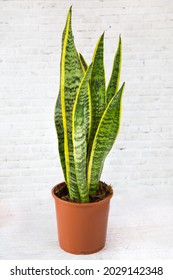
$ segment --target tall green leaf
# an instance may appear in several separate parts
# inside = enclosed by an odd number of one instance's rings
[[[92,114],[91,132],[90,139],[90,149],[100,120],[105,109],[105,104],[106,99],[105,92],[105,79],[104,58],[104,32],[100,37],[97,43],[92,61],[93,63],[93,68],[91,78],[90,89],[91,87],[91,94]]]
[[[86,61],[81,53],[79,53],[79,57],[82,65],[83,67],[84,72],[87,70],[88,66]]]
[[[62,116],[61,99],[61,87],[56,101],[54,113],[54,121],[57,134],[58,140],[58,147],[60,158],[62,168],[64,176],[65,181],[67,184],[66,177],[66,164],[65,160],[64,143],[64,132]],[[62,38],[61,53],[63,52],[64,42],[65,35],[67,26],[67,21],[66,19],[66,24],[64,29],[63,31]],[[61,56],[61,62],[62,64],[62,54]],[[60,85],[61,83],[61,77],[60,79]],[[60,64],[60,67],[61,69],[61,65]]]
[[[57,105],[61,105],[62,122],[63,126],[64,134],[64,152],[62,148],[60,143],[59,149],[65,156],[60,155],[62,159],[65,158],[66,180],[67,185],[69,190],[70,197],[75,198],[79,197],[79,194],[76,182],[76,177],[75,170],[73,153],[72,136],[72,110],[76,96],[76,94],[83,76],[83,72],[79,57],[75,47],[72,31],[71,24],[71,20],[72,8],[70,8],[67,18],[62,40],[62,51],[61,62],[60,85],[60,101]],[[57,127],[57,133],[59,131]]]
[[[91,127],[92,117],[92,113],[91,98],[91,89],[90,82],[89,80],[88,89],[88,103],[87,101],[89,116],[89,120],[88,124],[89,126],[88,131],[88,135],[87,140],[88,138],[88,144],[89,142],[91,131]],[[79,53],[79,57],[81,62],[84,73],[87,71],[88,67],[88,65],[86,61],[81,53]]]
[[[122,49],[121,36],[119,36],[119,42],[118,46],[114,59],[112,71],[109,83],[107,89],[106,93],[107,101],[107,105],[111,99],[118,90],[120,77],[121,66],[122,56]]]
[[[74,104],[73,113],[73,128],[72,132],[74,151],[74,157],[76,176],[77,183],[80,195],[80,198],[82,202],[89,202],[89,192],[88,190],[86,177],[87,171],[87,143],[89,124],[90,119],[89,115],[90,115],[88,103],[89,102],[88,95],[88,84],[92,69],[92,65],[91,67],[90,65],[84,77],[81,82],[76,98],[76,100]]]
[[[105,110],[98,126],[98,127],[93,143],[89,162],[88,171],[88,176],[87,176],[89,191],[90,189],[90,194],[94,194],[96,191],[98,187],[98,183],[100,178],[103,166],[105,159],[113,145],[114,142],[118,134],[120,124],[121,106],[121,99],[124,87],[124,83],[119,91],[112,98],[108,104],[106,109]]]
[[[54,113],[54,118],[55,126],[57,134],[58,140],[58,147],[60,158],[62,168],[64,176],[65,181],[67,184],[66,177],[66,164],[65,160],[64,143],[64,132],[62,116],[61,99],[61,88],[60,88],[58,96],[56,101]],[[63,32],[62,37],[61,53],[62,52],[63,52],[64,43],[64,39],[67,26],[67,19],[66,21],[66,25]],[[62,54],[61,56],[61,64],[62,62]],[[61,77],[60,79],[60,85],[61,83]]]
[[[62,167],[65,180],[66,183],[66,166],[65,162],[64,145],[64,132],[62,118],[61,104],[60,93],[59,94],[56,103],[55,107],[54,118],[55,124],[58,140],[58,146],[60,158],[61,164]]]

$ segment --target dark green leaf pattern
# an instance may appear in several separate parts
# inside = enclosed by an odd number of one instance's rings
[[[62,41],[63,41],[61,61],[61,68],[60,87],[61,109],[62,113],[62,117],[64,132],[64,152],[65,156],[66,176],[66,181],[69,191],[71,198],[79,197],[79,194],[76,182],[76,178],[74,162],[73,154],[72,135],[72,111],[76,95],[78,89],[83,76],[83,72],[79,57],[75,47],[71,26],[71,15],[72,11],[70,7],[67,19],[65,28],[63,33],[63,37]],[[61,143],[59,149],[63,154],[63,149],[61,149]],[[63,159],[63,156],[60,157]]]
[[[86,69],[87,71],[88,66],[86,61],[81,53],[79,53],[79,57],[85,73]]]
[[[120,74],[121,68],[122,52],[121,35],[119,38],[119,42],[118,46],[114,59],[112,71],[110,79],[107,90],[106,94],[107,100],[107,105],[111,99],[118,90],[119,84]]]
[[[64,176],[66,183],[66,166],[65,162],[64,145],[64,132],[62,119],[61,102],[60,95],[59,93],[55,107],[54,117],[56,130],[58,139],[58,146],[60,158]]]
[[[98,184],[105,159],[113,145],[114,142],[118,134],[120,124],[121,102],[122,92],[123,94],[124,83],[118,93],[114,95],[112,99],[110,101],[101,119],[94,139],[92,148],[90,158],[88,169],[88,185],[90,190],[90,194],[94,194],[98,188]]]
[[[91,94],[92,120],[91,127],[90,144],[89,151],[90,153],[92,143],[95,135],[96,130],[103,113],[104,112],[106,103],[105,104],[106,99],[105,92],[105,79],[104,58],[104,32],[100,37],[97,43],[94,54],[93,59],[93,68],[91,78],[91,85],[90,83]]]
[[[77,94],[76,99],[74,106],[73,113],[73,131],[72,135],[73,135],[74,157],[76,176],[77,183],[80,195],[80,198],[82,202],[89,202],[89,192],[87,186],[86,173],[87,175],[87,142],[89,123],[89,119],[88,92],[88,84],[92,69],[92,66],[90,66],[87,71],[82,81]]]

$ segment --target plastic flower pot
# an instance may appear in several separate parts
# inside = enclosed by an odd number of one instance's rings
[[[63,200],[55,195],[55,190],[62,187],[65,183],[61,183],[52,188],[52,193],[55,203],[57,224],[59,244],[61,248],[67,252],[74,254],[90,254],[95,253],[101,250],[105,245],[107,228],[108,216],[109,211],[110,201],[112,194],[106,198],[97,202],[87,203],[79,203],[71,202]]]

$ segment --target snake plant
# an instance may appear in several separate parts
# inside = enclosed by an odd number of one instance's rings
[[[88,66],[82,55],[78,53],[75,47],[71,21],[72,13],[72,7],[70,7],[62,37],[62,48],[60,68],[60,88],[55,107],[55,125],[57,133],[60,158],[65,180],[68,190],[70,198],[83,203],[89,202],[89,197],[97,192],[102,171],[105,159],[112,147],[119,131],[121,112],[121,104],[124,82],[119,90],[119,85],[121,62],[122,53],[121,42],[121,37],[119,37],[118,47],[114,58],[112,72],[107,88],[106,87],[104,61],[104,32],[100,37],[97,43],[92,60],[92,63]]]

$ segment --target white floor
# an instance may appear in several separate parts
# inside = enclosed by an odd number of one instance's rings
[[[145,186],[137,188],[131,188],[117,189],[114,196],[111,201],[110,215],[109,220],[106,245],[104,249],[98,253],[86,256],[78,256],[69,254],[61,250],[58,245],[57,238],[55,219],[54,201],[49,192],[39,193],[28,193],[27,197],[19,193],[12,197],[8,194],[3,194],[0,205],[0,259],[95,259],[130,259],[173,259],[173,188],[169,186]]]

